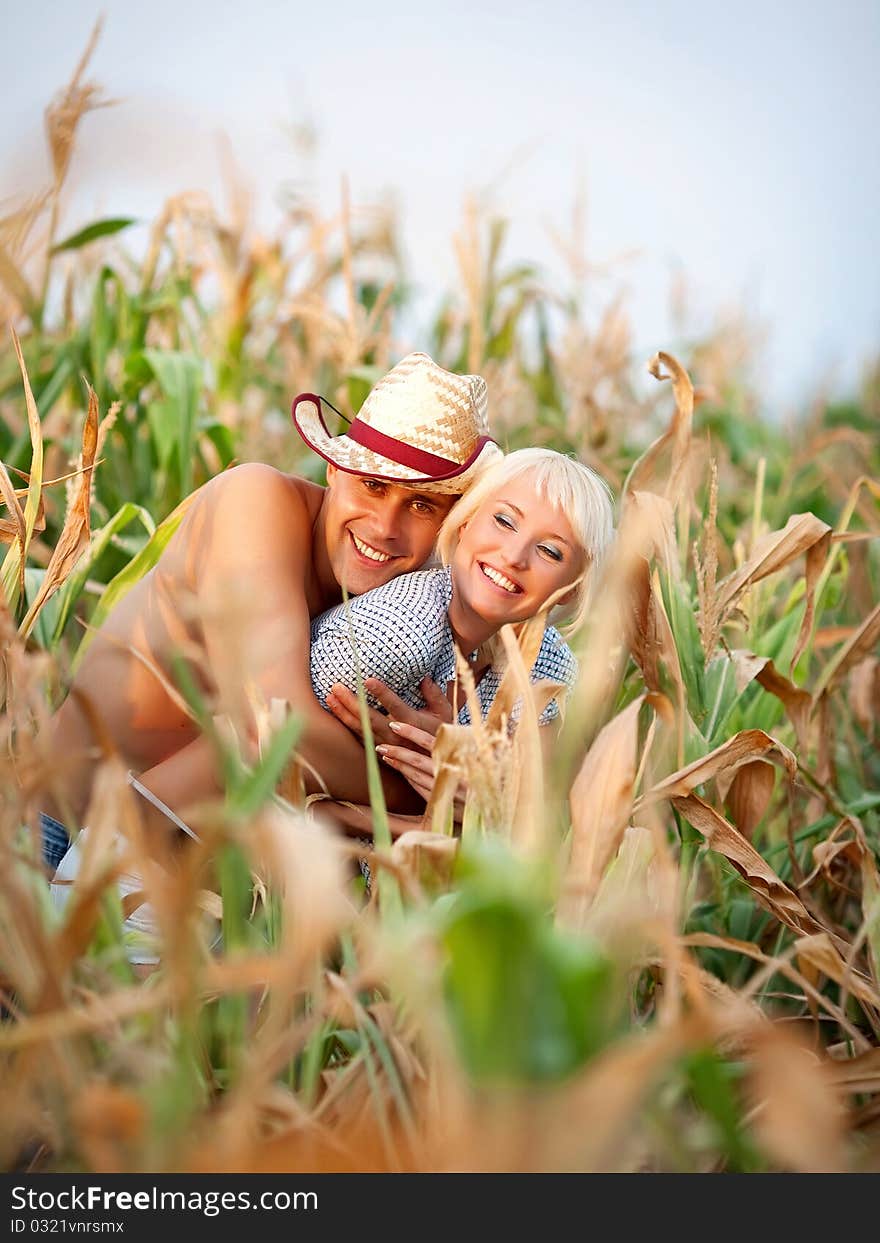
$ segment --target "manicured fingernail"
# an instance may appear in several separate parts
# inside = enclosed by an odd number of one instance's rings
[[[393,720],[389,720],[387,723],[390,729],[396,732],[399,732],[401,728],[401,724]]]
[[[380,755],[385,756],[387,748],[385,744],[381,744],[376,746],[376,752]]]

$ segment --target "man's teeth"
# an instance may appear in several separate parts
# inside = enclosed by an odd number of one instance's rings
[[[518,586],[501,573],[492,567],[481,564],[481,570],[486,577],[509,593],[517,593],[519,590]]]
[[[390,555],[382,553],[360,540],[352,532],[352,539],[358,551],[363,555],[370,559],[380,563],[389,561],[391,559]]]

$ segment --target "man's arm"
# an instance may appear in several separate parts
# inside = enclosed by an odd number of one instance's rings
[[[312,516],[304,496],[292,480],[269,467],[250,463],[223,476],[206,506],[190,548],[190,570],[211,684],[217,688],[217,710],[228,715],[241,738],[257,739],[256,707],[280,698],[305,719],[298,749],[306,763],[319,773],[332,796],[362,802],[369,800],[364,753],[356,738],[317,703],[309,677],[309,617],[308,585],[312,578]],[[382,774],[388,806],[408,811],[412,795],[405,783],[391,773]],[[196,770],[204,776],[205,751],[198,751]],[[312,793],[322,787],[306,773]]]

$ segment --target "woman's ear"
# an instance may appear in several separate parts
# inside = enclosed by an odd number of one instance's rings
[[[564,608],[577,601],[578,592],[583,588],[585,579],[589,573],[589,563],[575,579],[568,590],[554,603],[553,608]]]

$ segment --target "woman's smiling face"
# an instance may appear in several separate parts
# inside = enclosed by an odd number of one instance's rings
[[[563,512],[536,492],[530,475],[526,474],[499,486],[498,492],[488,497],[461,530],[450,568],[459,605],[493,626],[522,621],[537,614],[555,592],[573,584],[586,567],[586,555]]]

